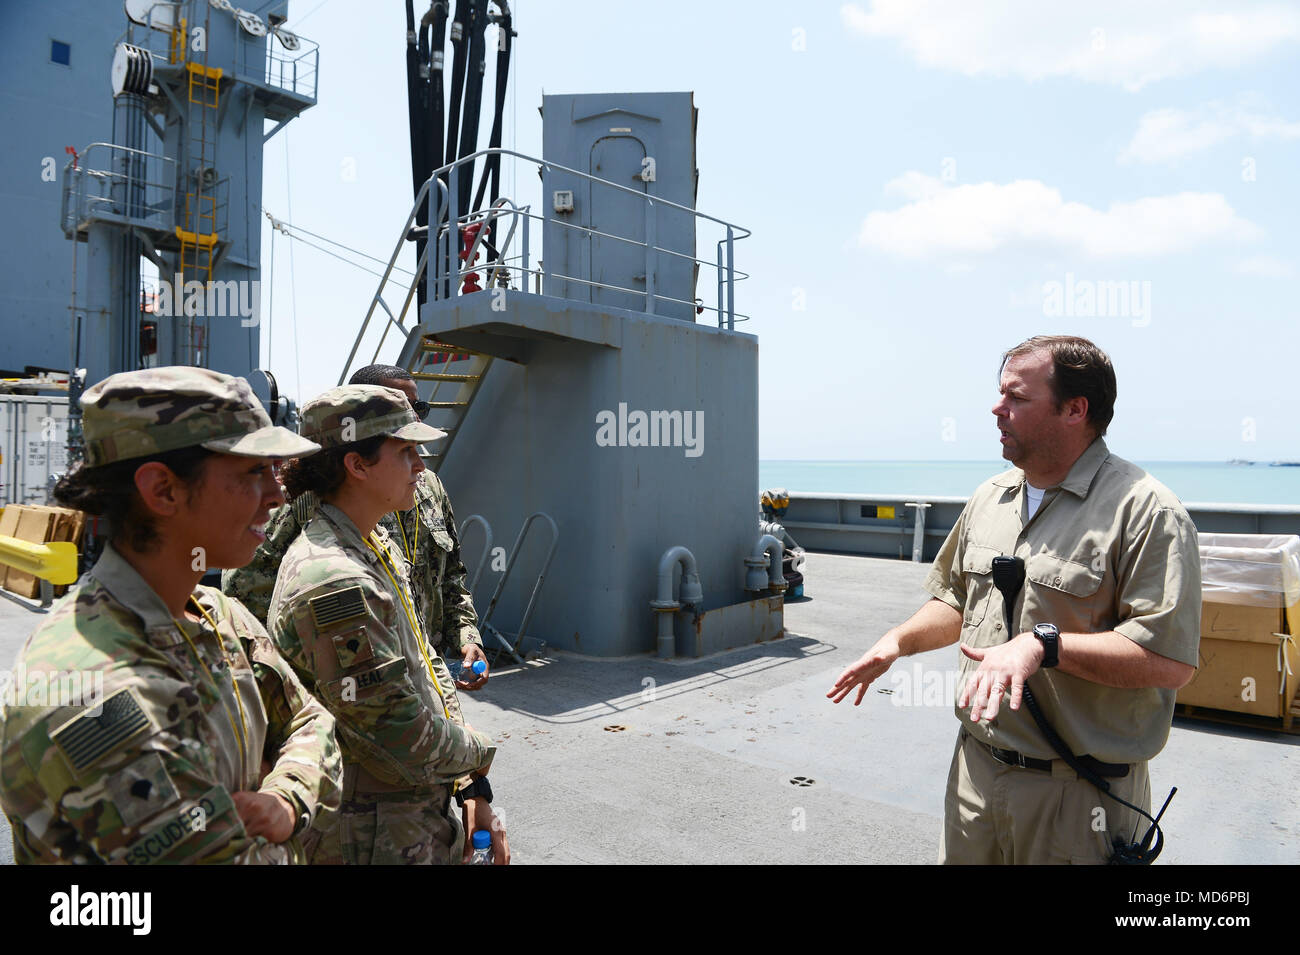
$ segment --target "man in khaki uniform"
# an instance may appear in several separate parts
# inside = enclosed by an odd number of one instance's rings
[[[1116,387],[1110,360],[1089,341],[1065,336],[1038,336],[1004,354],[1000,399],[994,407],[1005,457],[1016,466],[977,488],[937,557],[924,586],[934,598],[843,672],[828,696],[838,703],[857,687],[856,703],[897,658],[962,641],[956,710],[961,725],[947,785],[941,863],[1104,863],[1116,844],[1141,840],[1146,822],[1079,776],[1060,759],[1021,701],[1028,685],[1046,718],[1072,752],[1110,783],[1112,793],[1150,812],[1147,762],[1163,748],[1169,732],[1176,690],[1191,680],[1198,662],[1200,578],[1196,531],[1175,495],[1139,468],[1111,454],[1102,439],[1111,418]],[[993,585],[993,558],[1004,555],[1023,559],[1026,578],[1012,609],[1014,632],[1008,632],[1003,596]]]

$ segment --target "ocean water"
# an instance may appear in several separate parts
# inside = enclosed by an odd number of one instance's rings
[[[892,494],[968,496],[983,481],[1009,468],[1006,461],[777,461],[760,461],[759,488],[784,487],[791,491],[860,494]],[[1188,503],[1300,504],[1300,467],[1278,467],[1263,463],[1246,465],[1217,462],[1136,462]]]

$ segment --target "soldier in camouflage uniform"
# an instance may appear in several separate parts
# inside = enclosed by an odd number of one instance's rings
[[[304,861],[299,834],[340,805],[341,764],[332,715],[308,694],[252,615],[214,589],[197,585],[206,565],[235,566],[252,556],[271,508],[283,501],[272,459],[314,452],[316,445],[272,424],[245,381],[199,368],[177,366],[114,375],[88,390],[82,399],[87,464],[62,480],[55,492],[59,501],[108,516],[113,534],[99,561],[53,610],[20,651],[15,672],[81,676],[82,692],[17,697],[0,713],[0,798],[11,823],[17,862],[143,863]]]
[[[400,547],[378,521],[387,512],[412,509],[423,469],[416,442],[434,440],[444,433],[421,423],[401,392],[377,386],[347,385],[327,392],[302,407],[302,433],[324,448],[320,460],[294,463],[284,477],[295,504],[307,492],[321,500],[302,532],[290,546],[279,569],[268,616],[271,636],[304,682],[335,715],[344,759],[344,799],[337,825],[326,831],[311,860],[321,864],[439,863],[461,861],[465,829],[489,828],[499,862],[508,861],[508,844],[488,805],[492,794],[484,779],[496,750],[490,738],[462,724],[453,687],[447,687],[441,660],[426,638],[410,592],[409,568]],[[464,825],[450,810],[453,785],[472,775],[470,795],[463,794]]]
[[[428,470],[422,473],[414,508],[386,513],[378,522],[402,551],[411,570],[412,592],[419,623],[440,656],[453,653],[461,657],[465,666],[464,674],[472,676],[469,666],[476,660],[486,662],[456,528],[450,497],[436,475]],[[265,623],[275,579],[287,550],[313,516],[319,501],[310,490],[273,514],[265,540],[248,566],[223,572],[222,589],[228,595],[239,600]],[[421,405],[411,374],[396,366],[370,365],[355,372],[350,384],[376,384],[402,391],[414,409]],[[464,722],[455,689],[475,691],[484,685],[490,675],[454,682],[441,658],[435,665],[454,719]]]

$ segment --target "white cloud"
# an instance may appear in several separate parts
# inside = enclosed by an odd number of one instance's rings
[[[909,200],[927,199],[941,192],[944,187],[942,180],[914,170],[907,172],[886,184],[883,192],[888,196],[895,196]]]
[[[1269,278],[1288,278],[1294,274],[1294,269],[1291,263],[1272,256],[1263,255],[1241,260],[1237,265],[1235,271],[1240,274],[1250,275]]]
[[[995,6],[963,0],[871,0],[870,10],[852,3],[841,6],[841,19],[849,29],[868,36],[896,39],[921,65],[970,75],[1019,76],[1028,80],[1069,77],[1136,90],[1149,83],[1210,68],[1229,68],[1252,64],[1276,48],[1300,40],[1300,9],[1275,2],[1210,0],[1193,9],[1178,0],[1092,0],[1088,3],[1063,3],[1040,0],[1004,0]]]
[[[910,258],[957,254],[986,253],[1017,244],[1043,243],[1091,256],[1155,256],[1186,250],[1212,241],[1257,239],[1262,233],[1258,227],[1237,215],[1221,194],[1189,192],[1111,203],[1104,211],[1079,202],[1066,202],[1058,190],[1036,180],[1019,180],[1005,184],[989,182],[944,187],[939,181],[912,170],[886,185],[886,194],[917,196],[899,209],[871,211],[860,228],[859,245]]]
[[[1239,135],[1248,135],[1254,140],[1300,140],[1300,122],[1290,122],[1280,117],[1252,111],[1244,105],[1230,107],[1219,101],[1211,101],[1192,111],[1169,108],[1150,111],[1142,116],[1132,140],[1119,156],[1120,163],[1135,162],[1155,163],[1167,161],[1211,147]]]

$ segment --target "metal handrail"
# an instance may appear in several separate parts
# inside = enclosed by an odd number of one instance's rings
[[[491,557],[493,541],[493,534],[489,523],[486,518],[476,513],[465,518],[458,531],[458,536],[463,550],[463,545],[467,528],[473,523],[481,524],[485,537],[482,556],[469,582],[468,589],[472,598],[482,573]]]
[[[266,85],[314,100],[316,96],[319,65],[319,44],[298,35],[298,42],[306,47],[293,57],[277,51],[276,44],[280,41],[267,33],[264,78]],[[273,74],[273,67],[278,67],[279,83]]]
[[[108,214],[143,221],[175,212],[176,206],[175,173],[158,179],[149,177],[150,160],[176,165],[174,158],[108,142],[94,142],[79,155],[66,163],[64,169],[64,186],[61,209],[63,231],[69,237],[88,219],[91,206],[109,205]],[[143,179],[111,168],[91,168],[91,159],[101,150],[127,155],[127,162],[133,157],[143,164]],[[144,189],[143,215],[133,215],[129,209],[130,201],[124,197],[111,195],[111,190],[119,186]],[[87,195],[87,179],[97,184],[98,195]],[[155,202],[148,201],[150,189],[159,199]],[[117,157],[110,155],[109,164]],[[103,209],[96,209],[97,214],[103,214]]]
[[[650,197],[641,191],[510,149],[484,149],[435,169],[420,187],[363,320],[338,382],[346,380],[377,307],[383,310],[388,318],[375,350],[376,361],[392,326],[408,332],[405,319],[422,277],[426,276],[430,300],[441,300],[448,285],[450,297],[460,296],[465,276],[483,269],[489,286],[502,274],[518,273],[521,291],[528,292],[528,279],[535,276],[539,281],[546,276],[645,298],[645,313],[654,314],[656,302],[669,302],[718,314],[718,328],[734,329],[735,322],[749,320],[750,316],[735,312],[734,284],[751,276],[734,268],[734,243],[753,234],[748,229],[668,200]],[[539,164],[546,169],[571,175],[636,196],[653,212],[656,204],[726,228],[727,235],[718,242],[716,263],[672,249],[660,247],[654,242],[654,214],[647,216],[647,238],[643,241],[579,226],[546,214],[540,215],[504,196],[495,201],[490,208],[461,214],[458,208],[461,167],[493,154]],[[628,289],[531,267],[530,223],[533,219],[643,248],[647,259],[646,289]],[[654,257],[662,254],[718,270],[718,291],[716,307],[661,294],[654,289]],[[401,310],[395,315],[383,297],[422,206],[427,206],[429,227],[423,254],[410,281]],[[472,260],[486,239],[481,228],[463,262],[460,257],[462,226],[498,221],[509,215],[512,223],[494,261],[477,267]],[[521,249],[513,264],[507,253],[522,220]]]
[[[489,602],[488,606],[480,620],[480,630],[492,632],[519,664],[525,663],[518,652],[526,633],[526,629],[536,606],[536,602],[558,545],[558,528],[553,518],[544,511],[536,511],[526,519],[518,534],[507,559],[507,564]],[[551,528],[552,536],[546,556],[531,592],[520,623],[515,642],[512,646],[491,622],[492,618],[531,526],[539,518],[545,520]]]
[[[513,212],[524,216],[526,226],[528,218],[535,218],[586,234],[612,239],[652,251],[681,258],[701,265],[712,266],[710,262],[670,249],[649,245],[643,242],[558,220],[549,220],[530,211],[531,206],[518,207],[511,204]],[[646,296],[646,290],[632,289],[589,280],[556,272],[550,272],[553,278],[637,296]],[[696,301],[690,301],[653,293],[654,300],[676,303],[722,314],[720,307],[706,306]],[[541,271],[519,266],[494,265],[492,271],[502,270],[509,271],[516,269],[525,275],[544,275]],[[456,280],[458,285],[469,272],[476,271],[478,267],[467,264],[456,271]],[[733,269],[734,281],[741,281],[751,278],[750,274]],[[734,313],[730,322],[749,320],[751,316]],[[476,213],[465,219],[466,225],[473,222],[483,213]],[[472,263],[472,253],[479,246],[476,240],[468,261]],[[727,327],[720,318],[719,327]],[[525,264],[527,259],[525,244]],[[726,270],[720,264],[718,268]]]
[[[660,247],[654,242],[655,216],[647,215],[647,239],[640,241],[574,225],[552,217],[549,213],[543,216],[526,215],[580,231],[645,248],[647,288],[629,293],[646,297],[646,313],[654,314],[654,304],[660,297],[655,294],[653,260],[656,254],[668,254],[689,260],[700,266],[717,267],[720,273],[719,296],[719,327],[733,327],[735,319],[734,286],[736,275],[734,264],[734,243],[753,234],[748,229],[669,200],[650,197],[638,190],[599,178],[578,170],[509,149],[498,148],[481,150],[438,168],[430,176],[441,178],[445,173],[451,204],[449,220],[460,225],[462,220],[457,208],[459,178],[461,167],[493,154],[539,163],[543,169],[569,174],[583,180],[625,192],[640,199],[652,210],[657,205],[687,213],[693,217],[724,227],[728,234],[719,244],[719,256],[716,265],[701,258]],[[436,265],[438,278],[446,281],[454,271],[458,280],[472,268],[446,269],[446,274]],[[443,247],[436,263],[450,263],[455,250]],[[532,274],[526,263],[523,271]],[[724,311],[726,315],[725,325],[722,315]],[[722,253],[725,246],[725,263]]]
[[[639,198],[686,212],[692,215],[732,229],[741,229],[744,234],[733,237],[737,241],[749,237],[753,233],[745,228],[665,199],[647,197],[645,193],[639,191],[562,165],[505,148],[493,148],[479,151],[438,168],[431,173],[431,178],[438,177],[444,172],[448,172],[459,165],[471,162],[488,155],[497,154],[538,163],[555,170],[572,174],[597,183],[627,192]]]
[[[426,263],[429,250],[433,243],[426,243],[424,254],[417,265],[416,273],[412,279],[399,319],[394,319],[391,311],[382,299],[383,290],[387,285],[424,201],[429,194],[431,184],[436,183],[445,196],[447,185],[431,176],[421,187],[381,278],[337,384],[342,385],[346,379],[374,312],[376,305],[381,305],[388,315],[390,325],[395,322],[399,328],[406,329],[402,323]]]

